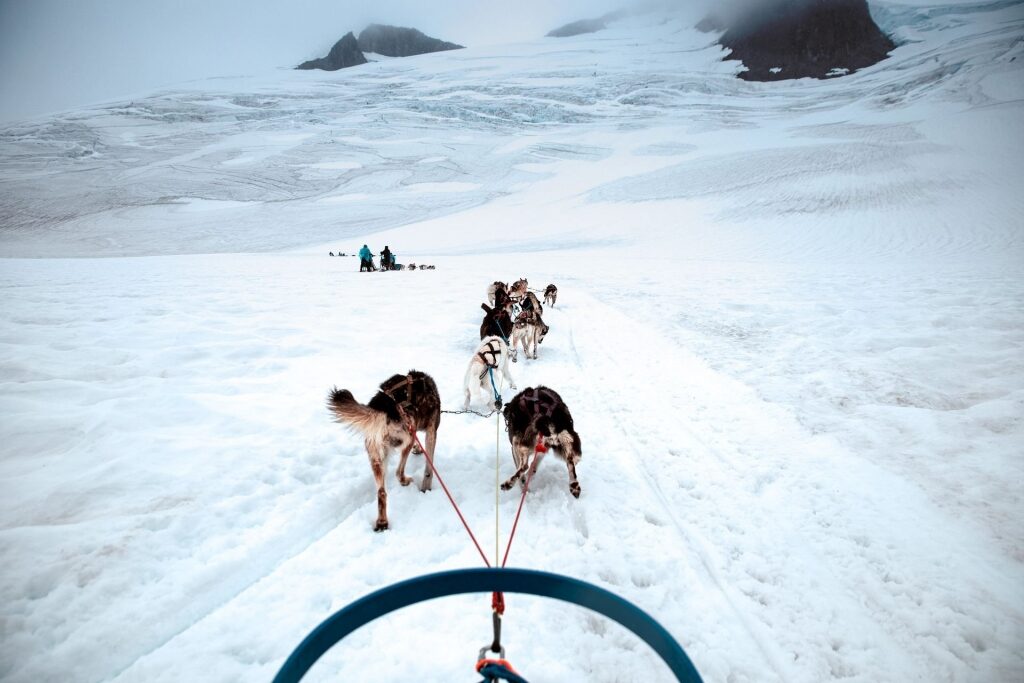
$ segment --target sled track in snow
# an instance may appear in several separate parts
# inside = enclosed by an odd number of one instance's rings
[[[739,607],[720,573],[715,568],[709,544],[698,534],[686,528],[678,517],[651,470],[647,460],[638,456],[635,448],[627,447],[626,451],[635,470],[640,473],[642,479],[672,526],[676,536],[690,552],[675,551],[683,562],[690,560],[695,555],[699,558],[705,573],[728,605],[747,634],[780,680],[789,681],[783,666],[765,643],[765,635],[760,634],[748,614]],[[712,455],[732,470],[738,470],[735,462],[716,449],[684,425],[676,425],[680,429],[686,430],[686,436],[701,447],[704,453]],[[629,442],[635,435],[650,432],[650,426],[639,426],[634,419],[624,416],[623,411],[618,411],[614,420],[618,429]],[[563,311],[562,316],[566,322],[569,343],[576,365],[581,369],[593,363],[585,363],[575,343],[574,324],[571,315]],[[602,364],[614,368],[610,376],[644,376],[644,373],[630,373],[613,356],[601,349]],[[658,356],[654,354],[649,354],[634,346],[630,351],[630,357],[647,359]],[[653,437],[653,441],[668,444],[673,443],[672,435],[660,434]],[[672,393],[668,398],[674,405],[685,405],[685,397]],[[590,319],[607,321],[610,315],[591,315]],[[587,304],[596,308],[604,306],[592,298]],[[599,338],[600,330],[593,330],[593,338]],[[665,379],[665,386],[673,386],[672,381]],[[629,395],[627,391],[619,391],[623,395]]]

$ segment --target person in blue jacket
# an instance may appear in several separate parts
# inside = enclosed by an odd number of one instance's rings
[[[360,260],[360,272],[375,270],[372,260],[372,252],[365,243],[358,253]]]

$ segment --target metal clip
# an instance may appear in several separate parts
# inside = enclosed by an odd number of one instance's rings
[[[495,652],[499,654],[501,659],[505,659],[505,649],[503,646],[499,646],[498,650],[496,651],[492,649],[491,645],[486,645],[480,649],[478,656],[478,661],[485,659],[485,656],[488,651]]]

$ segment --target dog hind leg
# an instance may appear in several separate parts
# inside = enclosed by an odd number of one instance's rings
[[[513,455],[517,470],[512,476],[501,485],[501,490],[510,490],[517,480],[525,487],[525,480],[522,475],[527,471],[529,463],[529,448],[520,444],[517,437],[513,443]]]
[[[433,469],[430,463],[436,455],[437,431],[439,424],[439,416],[426,428],[426,449],[430,459],[424,457],[424,471],[420,488],[421,492],[425,492],[431,490],[433,477]]]
[[[579,498],[581,493],[581,487],[578,481],[573,459],[567,457],[566,462],[570,480],[569,483],[569,488],[571,493],[575,498]]]
[[[563,432],[559,435],[560,449],[564,456],[568,471],[569,477],[569,487],[570,491],[575,498],[579,498],[581,491],[581,487],[578,481],[575,466],[582,456],[576,449],[576,441],[571,434]]]
[[[511,375],[508,365],[508,359],[509,358],[505,357],[502,362],[502,373],[505,379],[509,383],[511,390],[518,390],[514,379]]]
[[[476,363],[471,363],[464,379],[464,403],[463,410],[468,410],[474,398],[474,394],[478,393],[478,389],[474,389],[480,382],[478,378],[477,366]]]
[[[367,440],[366,446],[377,489],[378,516],[374,528],[375,533],[386,530],[390,527],[387,516],[387,495],[385,487],[385,461],[384,457],[386,452],[380,445]]]
[[[409,453],[412,449],[414,444],[412,439],[410,438],[407,443],[402,449],[400,455],[400,459],[396,474],[399,481],[402,486],[408,486],[413,480],[405,475],[405,470]]]
[[[521,459],[521,450],[519,438],[515,436],[512,439],[512,446],[511,450],[516,470],[511,477],[501,484],[501,490],[509,490],[525,471],[526,468],[525,463]]]

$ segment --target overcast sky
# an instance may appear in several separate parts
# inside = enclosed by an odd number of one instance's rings
[[[10,121],[138,94],[171,84],[214,76],[257,74],[279,67],[289,67],[323,54],[349,29],[357,33],[370,22],[412,26],[436,38],[473,46],[533,40],[565,22],[597,16],[630,3],[624,0],[301,0],[273,2],[266,0],[0,0],[0,121]]]

